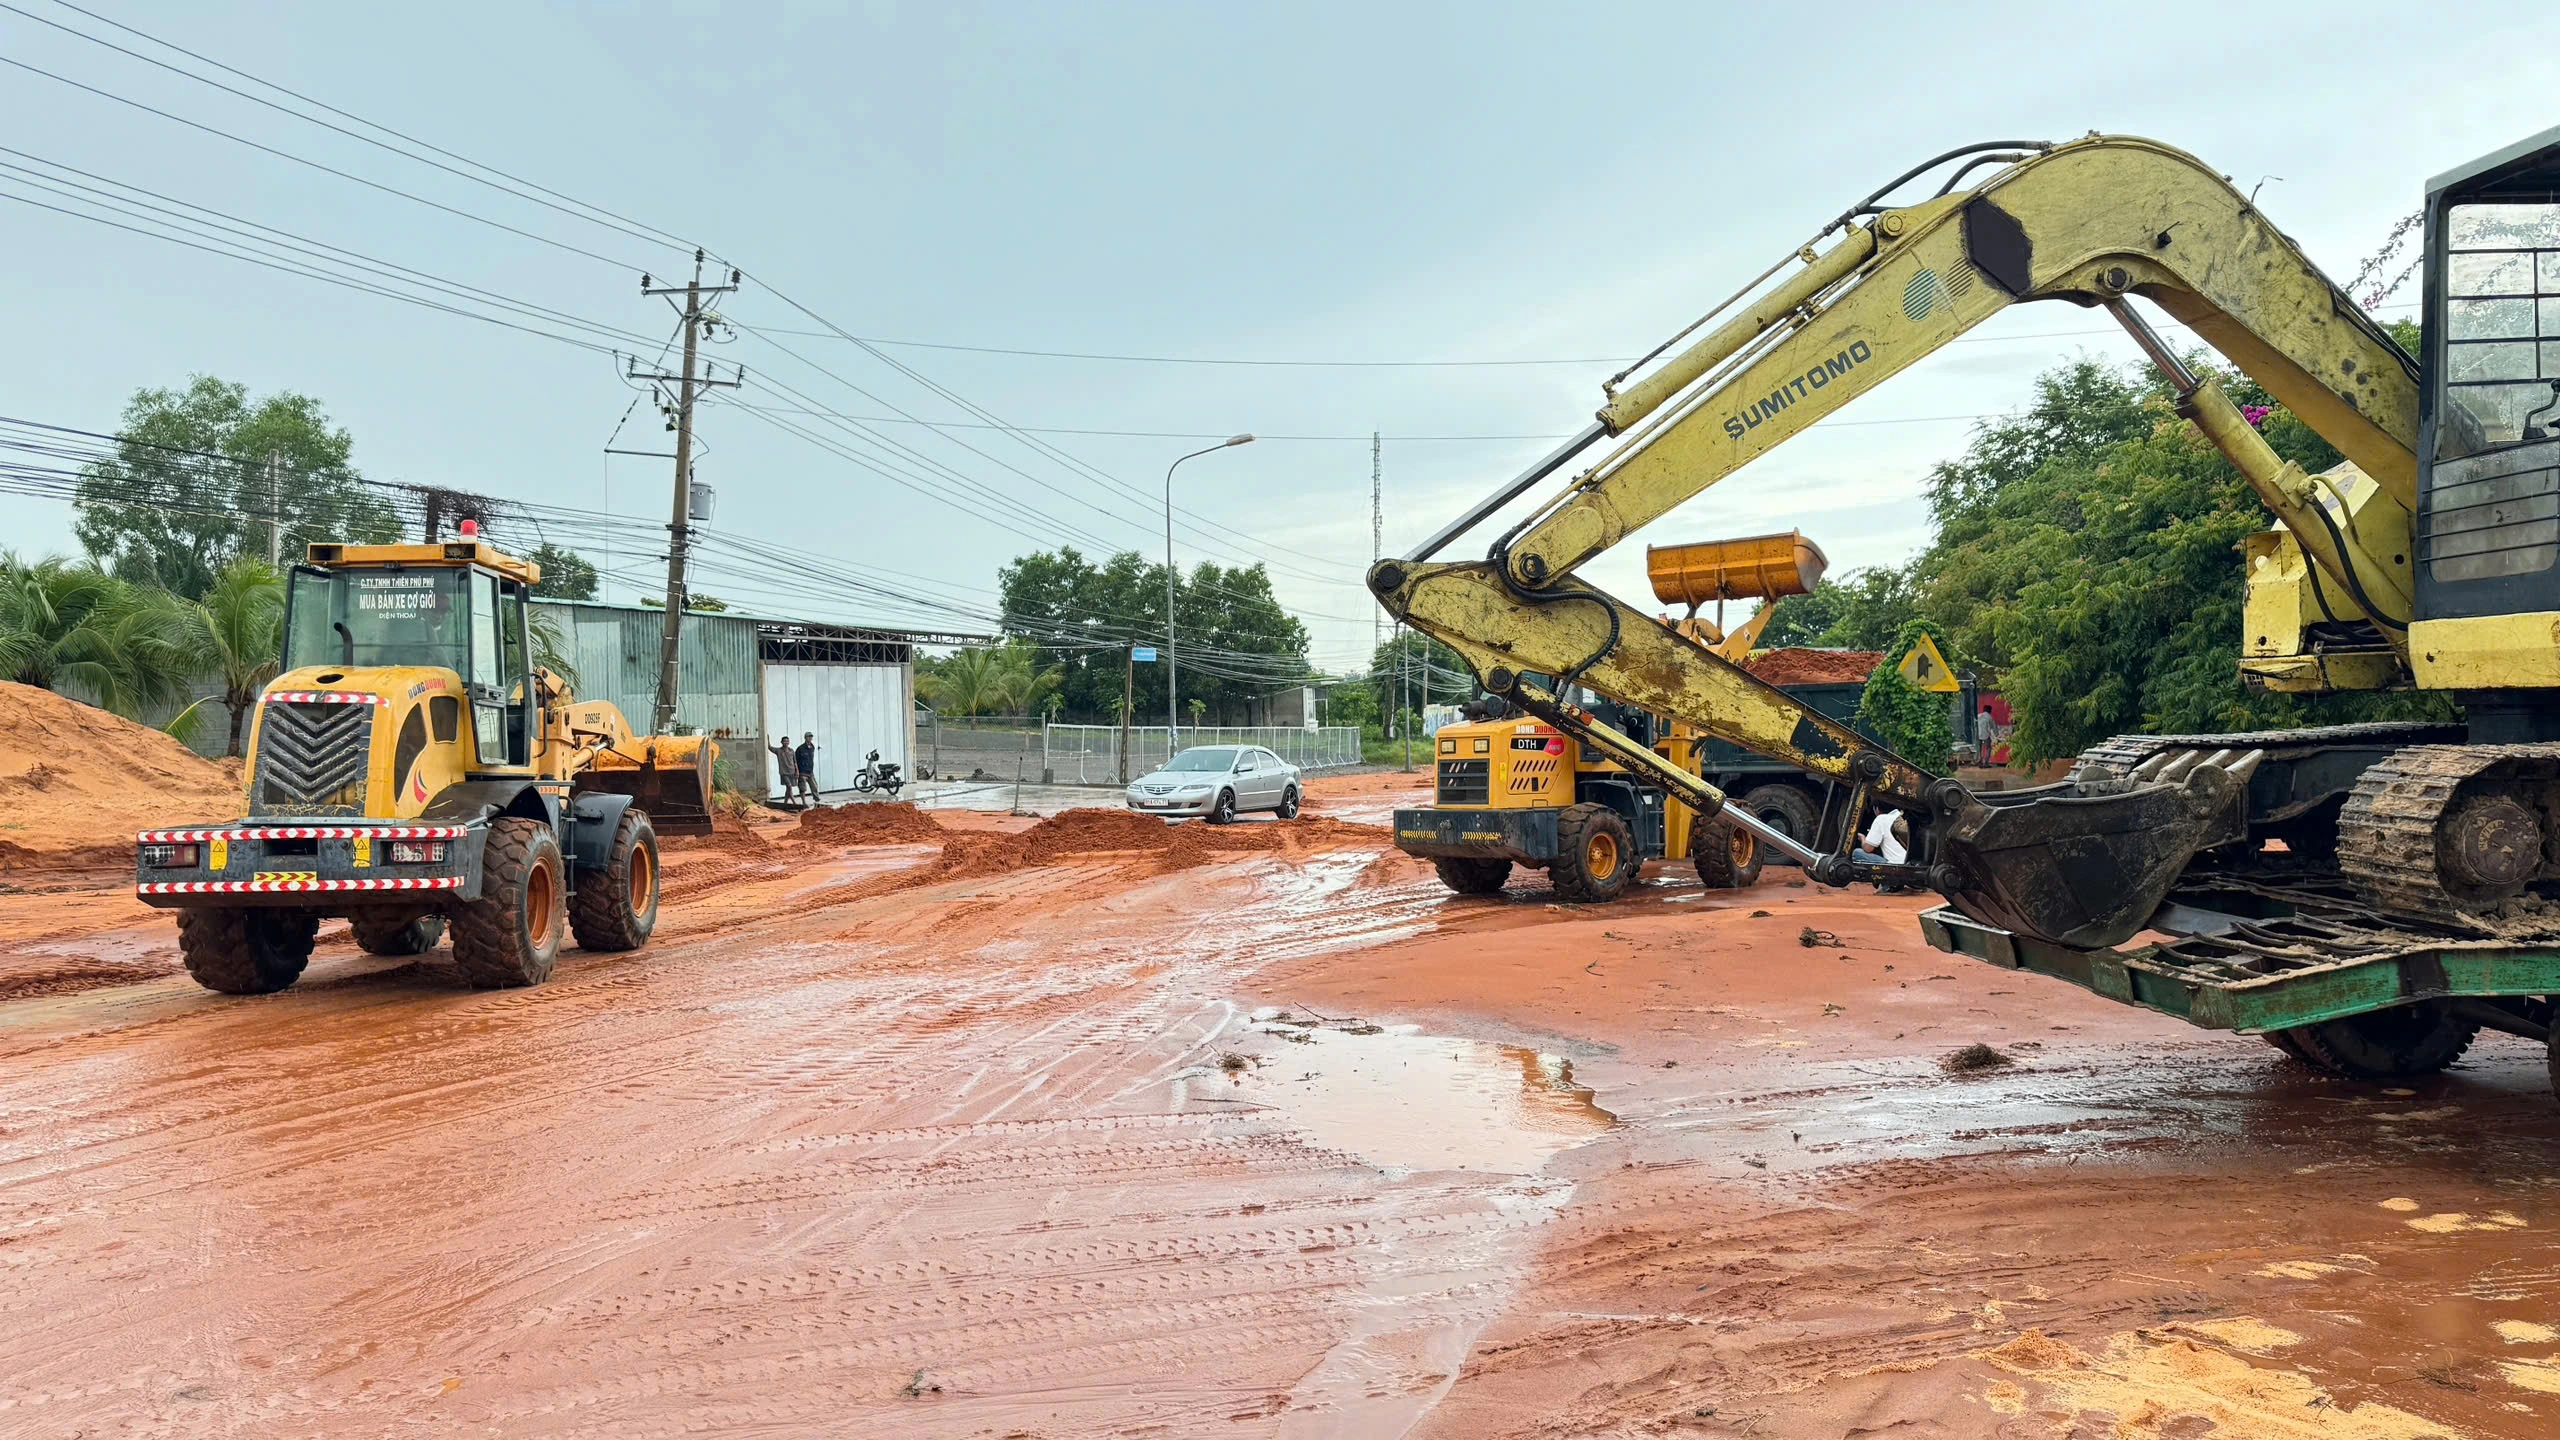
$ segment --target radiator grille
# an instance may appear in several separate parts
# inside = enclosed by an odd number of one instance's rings
[[[363,814],[365,809],[368,764],[375,705],[272,702],[265,705],[256,758],[257,780],[252,810],[257,813],[308,814]]]
[[[1481,759],[1440,760],[1437,777],[1437,804],[1486,806],[1490,797],[1490,761]]]

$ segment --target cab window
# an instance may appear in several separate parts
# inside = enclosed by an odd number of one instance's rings
[[[2449,461],[2498,447],[2560,434],[2560,207],[2560,203],[2457,203],[2448,210],[2446,235],[2444,403],[2439,417],[2437,459]]]

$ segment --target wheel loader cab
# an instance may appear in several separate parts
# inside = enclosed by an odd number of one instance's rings
[[[2553,130],[2437,177],[2428,185],[2419,449],[2420,488],[2410,660],[2421,688],[2454,690],[2465,703],[2475,744],[2560,740],[2560,550],[2560,130]]]
[[[446,787],[466,779],[530,775],[540,734],[539,697],[532,683],[527,595],[537,572],[476,542],[444,546],[313,546],[313,564],[295,567],[289,587],[282,675],[268,688],[252,732],[251,814],[404,818],[419,815]]]

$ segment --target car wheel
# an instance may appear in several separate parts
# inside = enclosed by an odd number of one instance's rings
[[[1285,789],[1276,813],[1281,820],[1295,820],[1300,812],[1300,793],[1293,784]]]
[[[1232,789],[1221,791],[1214,806],[1206,818],[1213,824],[1231,824],[1236,818],[1235,798]]]

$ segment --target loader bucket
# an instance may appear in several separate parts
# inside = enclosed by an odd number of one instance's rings
[[[1711,602],[1755,598],[1768,600],[1809,593],[1821,580],[1829,563],[1822,550],[1798,530],[1776,534],[1647,548],[1648,577],[1656,598],[1666,604],[1702,605]]]
[[[2082,950],[2118,945],[2140,932],[2198,852],[2247,837],[2244,798],[2259,752],[2195,760],[2176,774],[2118,778],[2106,773],[2026,790],[1973,796],[1942,834],[1941,859],[1955,867],[1959,881],[1948,896],[1967,917],[2019,934]]]
[[[575,777],[574,790],[631,795],[636,807],[646,812],[660,835],[711,835],[712,768],[717,756],[717,742],[703,736],[653,736],[636,738],[597,753],[594,762]]]

